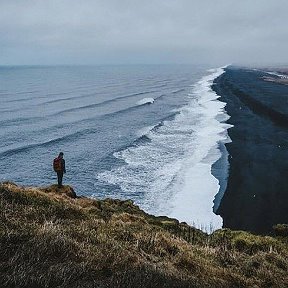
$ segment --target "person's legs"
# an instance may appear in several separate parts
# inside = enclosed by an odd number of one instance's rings
[[[58,183],[58,187],[62,187],[63,173],[64,172],[57,172]]]

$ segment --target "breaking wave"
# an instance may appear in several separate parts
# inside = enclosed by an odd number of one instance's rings
[[[223,123],[228,117],[224,109],[226,104],[217,100],[218,96],[210,89],[215,78],[219,76],[224,72],[223,68],[210,70],[210,75],[204,77],[192,87],[189,96],[189,104],[180,109],[156,125],[144,128],[138,133],[139,138],[130,145],[114,153],[114,157],[126,164],[97,174],[97,180],[111,184],[121,188],[121,198],[132,198],[143,208],[150,213],[159,215],[164,214],[191,223],[205,230],[212,230],[222,227],[222,218],[213,213],[213,200],[219,189],[219,182],[211,173],[211,166],[222,156],[218,143],[228,141],[227,130],[230,126]]]

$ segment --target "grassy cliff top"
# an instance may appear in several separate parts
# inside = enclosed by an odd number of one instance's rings
[[[133,202],[108,199],[100,201],[77,196],[71,187],[65,186],[59,190],[56,186],[41,188],[21,187],[9,182],[0,184],[0,287],[147,287],[288,287],[288,239],[284,236],[273,237],[252,235],[246,232],[222,229],[208,235],[175,219],[151,216],[138,208]],[[279,228],[280,234],[285,235],[285,225]]]

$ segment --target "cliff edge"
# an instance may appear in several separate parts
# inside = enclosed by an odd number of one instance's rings
[[[100,200],[78,197],[71,187],[65,186],[60,189],[53,185],[43,188],[18,186],[13,183],[6,182],[0,185],[0,287],[7,287],[180,287],[288,287],[288,241],[285,230],[286,226],[281,226],[279,232],[283,236],[259,236],[240,231],[232,231],[228,229],[222,229],[208,235],[186,224],[167,217],[155,217],[144,212],[131,201],[123,201],[110,199]]]

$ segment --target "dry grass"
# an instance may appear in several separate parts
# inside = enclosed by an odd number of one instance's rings
[[[78,198],[68,186],[60,190],[53,186],[46,188],[24,188],[11,183],[2,183],[0,189],[0,287],[136,287],[281,287],[288,287],[287,237],[276,238],[253,235],[242,231],[218,230],[209,236],[200,231],[174,219],[149,215],[141,210],[130,201],[124,201],[108,199],[101,201],[84,198]]]

